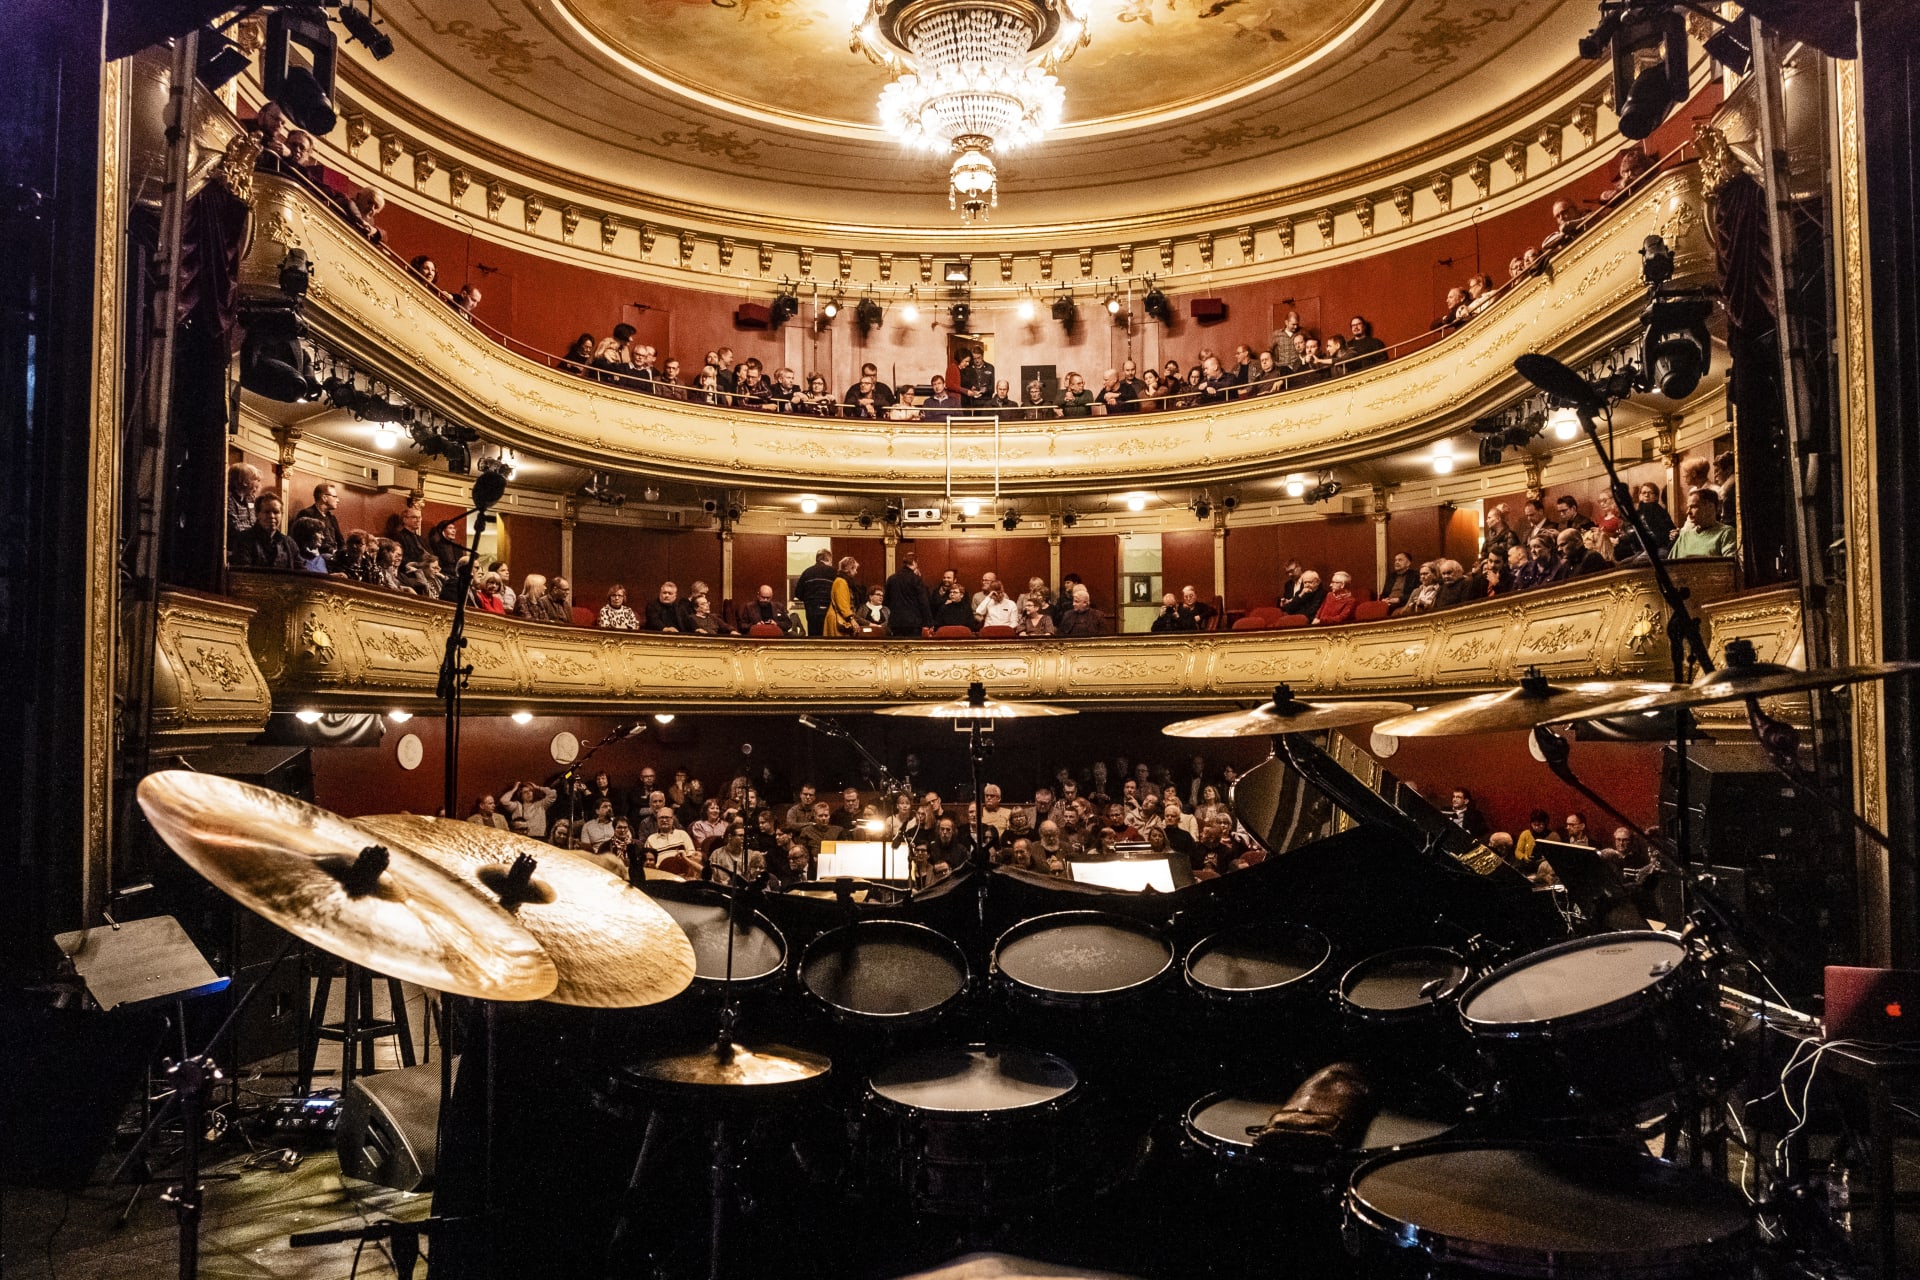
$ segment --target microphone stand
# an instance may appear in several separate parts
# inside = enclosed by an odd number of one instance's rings
[[[884,821],[891,823],[893,802],[903,789],[903,782],[895,777],[881,761],[856,737],[835,721],[802,716],[799,721],[802,726],[820,734],[843,741],[850,745],[869,767],[878,780],[882,794],[887,798],[889,812]],[[893,836],[885,836],[881,879],[886,880],[887,858],[895,843]],[[908,900],[913,894],[911,864],[906,875]],[[900,840],[901,845],[906,845],[903,830]]]

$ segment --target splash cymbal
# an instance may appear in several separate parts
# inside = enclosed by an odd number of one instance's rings
[[[694,975],[694,953],[684,931],[654,900],[584,855],[520,835],[477,824],[401,814],[356,819],[358,825],[430,861],[497,901],[507,892],[506,910],[538,941],[558,969],[558,984],[546,999],[559,1004],[606,1008],[638,1007],[669,999],[686,989]],[[509,889],[510,868],[521,853],[538,861],[529,883],[518,894]]]
[[[1477,734],[1529,729],[1538,725],[1573,719],[1594,718],[1594,710],[1630,698],[1661,693],[1685,686],[1633,681],[1585,681],[1562,684],[1530,675],[1516,688],[1437,705],[1378,723],[1374,732],[1394,737],[1429,737]]]
[[[1163,727],[1163,735],[1185,738],[1218,738],[1253,737],[1296,732],[1307,732],[1365,724],[1413,711],[1412,705],[1402,702],[1378,701],[1302,701],[1294,698],[1289,687],[1278,686],[1273,700],[1250,710],[1235,711],[1180,721]]]
[[[155,773],[140,781],[137,798],[159,836],[188,864],[224,893],[297,938],[370,971],[439,991],[488,1000],[537,1000],[555,990],[557,969],[533,936],[496,903],[434,864],[406,850],[382,845],[373,832],[325,810],[264,788],[209,774],[178,770]]]

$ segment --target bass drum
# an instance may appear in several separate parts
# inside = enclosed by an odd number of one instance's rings
[[[1674,1093],[1683,1083],[1713,1073],[1726,1035],[1718,1022],[1713,985],[1676,937],[1651,931],[1627,931],[1573,940],[1524,956],[1471,985],[1460,1000],[1461,1018],[1485,1064],[1500,1108],[1521,1118],[1547,1120],[1634,1113]]]
[[[867,1174],[875,1192],[901,1196],[916,1215],[985,1219],[1034,1216],[1051,1209],[1091,1162],[1077,1116],[1083,1096],[1078,1073],[1059,1057],[1010,1046],[976,1044],[897,1055],[884,1063],[869,1079],[862,1126]]]
[[[928,926],[895,920],[861,921],[820,935],[803,951],[798,970],[799,981],[811,1000],[837,1022],[877,1030],[921,1026],[936,1019],[962,997],[968,987],[968,964],[958,944]]]
[[[1471,974],[1467,960],[1451,950],[1435,947],[1410,947],[1383,952],[1352,965],[1340,979],[1337,996],[1342,1032],[1351,1053],[1375,1069],[1403,1079],[1417,1077],[1465,1058],[1468,1045],[1459,1023],[1457,997]]]
[[[1368,1273],[1412,1277],[1447,1276],[1539,1277],[1543,1280],[1728,1280],[1751,1276],[1754,1226],[1749,1206],[1729,1182],[1666,1163],[1633,1148],[1570,1143],[1481,1145],[1444,1143],[1387,1154],[1364,1163],[1353,1174],[1346,1197],[1344,1231],[1349,1251],[1375,1265]]]

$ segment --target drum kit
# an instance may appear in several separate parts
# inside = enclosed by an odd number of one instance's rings
[[[649,1117],[613,1242],[617,1250],[652,1178],[648,1156],[667,1121],[691,1114],[707,1126],[712,1227],[706,1274],[723,1275],[724,1211],[747,1202],[728,1181],[743,1167],[739,1121],[795,1099],[834,1099],[845,1121],[846,1190],[911,1220],[957,1223],[968,1242],[1108,1187],[1153,1157],[1150,1134],[1110,1145],[1115,1096],[1156,1111],[1184,1170],[1199,1170],[1209,1204],[1237,1203],[1257,1218],[1272,1187],[1308,1174],[1340,1197],[1347,1252],[1404,1273],[1521,1276],[1732,1276],[1751,1263],[1756,1234],[1747,1204],[1723,1179],[1647,1153],[1636,1134],[1651,1117],[1700,1111],[1718,1100],[1727,1042],[1718,1017],[1717,954],[1702,930],[1609,932],[1512,955],[1481,939],[1361,951],[1311,924],[1234,915],[1224,892],[1187,916],[1105,908],[1044,911],[987,934],[982,876],[976,940],[910,918],[922,895],[879,908],[839,900],[846,916],[793,947],[757,889],[649,884],[645,893],[579,855],[480,826],[400,815],[352,820],[235,781],[163,772],[142,782],[139,801],[165,841],[211,883],[290,934],[350,963],[481,1004],[544,1001],[597,1010],[642,1009],[691,1027],[718,1006],[718,1031],[624,1060],[615,1074]],[[1263,706],[1168,725],[1171,737],[1273,737],[1368,725],[1395,737],[1485,732],[1771,696],[1911,671],[1920,663],[1816,672],[1747,667],[1695,685],[1528,679],[1520,688],[1417,711],[1407,704],[1299,700],[1284,686]],[[1260,1138],[1293,1094],[1284,1073],[1351,1059],[1372,1083],[1371,1112],[1336,1158],[1310,1171],[1268,1155]],[[976,686],[967,699],[900,710],[952,720],[969,734],[975,770],[995,720],[1066,710],[988,701]],[[737,1036],[742,1006],[781,1005],[789,1027],[819,1032],[812,1048]],[[1168,1107],[1167,1087],[1210,1071],[1246,1082]]]

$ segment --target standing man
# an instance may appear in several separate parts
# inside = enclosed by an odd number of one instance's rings
[[[832,598],[833,585],[836,575],[832,565],[831,549],[822,549],[816,555],[816,561],[799,575],[797,582],[798,593],[803,605],[807,621],[808,635],[818,637],[824,633],[826,615]]]
[[[889,612],[889,631],[894,636],[916,637],[932,622],[933,608],[925,582],[918,574],[916,555],[908,551],[899,569],[885,583],[884,603]]]
[[[331,482],[323,482],[313,489],[313,504],[297,513],[295,519],[296,527],[300,519],[315,519],[324,526],[319,548],[331,567],[338,558],[344,543],[344,537],[336,513],[339,503],[339,487]]]
[[[968,359],[960,364],[960,386],[966,408],[985,408],[996,391],[995,367],[986,360],[983,345],[974,344],[968,353]]]

